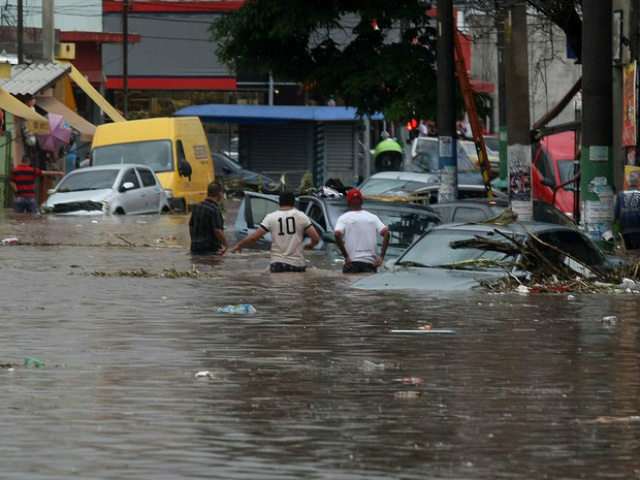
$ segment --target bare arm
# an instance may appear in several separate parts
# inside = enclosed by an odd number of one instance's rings
[[[233,253],[241,253],[243,247],[256,242],[268,232],[261,226],[253,232],[248,236],[243,239],[234,246],[231,251]]]
[[[344,258],[345,264],[346,265],[350,267],[351,265],[351,261],[346,250],[346,248],[343,239],[343,233],[339,231],[335,231],[334,234],[336,244],[341,252]]]
[[[380,255],[376,262],[376,266],[380,266],[383,263],[384,257],[386,254],[390,240],[390,234],[388,230],[386,230],[382,233],[383,239],[383,244],[382,246]]]
[[[305,249],[312,249],[319,243],[320,239],[319,235],[317,231],[313,225],[310,225],[305,231],[305,233],[308,234],[311,239],[309,243],[304,246]]]
[[[218,252],[219,255],[223,255],[228,249],[228,244],[223,230],[221,229],[215,229],[214,231],[216,236],[221,243],[222,247]]]
[[[60,171],[51,171],[41,170],[41,175],[48,176],[64,176],[65,174],[64,172]]]

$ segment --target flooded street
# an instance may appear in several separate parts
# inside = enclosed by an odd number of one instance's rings
[[[0,213],[0,236],[18,238],[18,245],[0,247],[0,275],[2,286],[0,395],[4,403],[0,415],[0,477],[10,479],[175,479],[194,478],[251,480],[326,479],[347,480],[400,479],[640,479],[640,408],[639,295],[534,295],[470,293],[450,295],[350,290],[352,279],[318,253],[307,254],[312,266],[306,274],[267,274],[268,252],[248,249],[215,262],[194,265],[200,275],[194,277],[186,216],[102,217],[16,217],[8,211]],[[218,313],[218,307],[250,302],[258,312],[249,316]],[[414,330],[426,323],[455,333],[395,333],[391,330]],[[231,200],[226,232],[233,246],[234,204]],[[28,356],[48,362],[45,367],[27,368],[22,365]],[[601,317],[617,315],[618,324],[602,325]]]

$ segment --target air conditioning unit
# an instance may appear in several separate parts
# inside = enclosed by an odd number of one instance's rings
[[[58,54],[56,57],[57,59],[68,60],[73,60],[76,58],[75,53],[75,43],[60,43],[60,46]]]

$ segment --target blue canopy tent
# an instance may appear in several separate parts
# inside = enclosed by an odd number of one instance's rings
[[[239,128],[239,162],[247,168],[277,176],[284,173],[292,184],[298,183],[306,171],[312,171],[316,185],[322,184],[329,178],[339,179],[346,185],[351,184],[355,175],[362,175],[364,170],[365,148],[359,140],[363,121],[354,108],[334,106],[282,106],[207,104],[186,107],[175,112],[173,116],[198,116],[203,123],[220,123],[237,124]],[[378,114],[366,118],[370,120],[383,120],[383,116]]]

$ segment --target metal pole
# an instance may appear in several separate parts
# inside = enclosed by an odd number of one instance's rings
[[[129,98],[128,81],[128,20],[129,0],[123,0],[122,8],[123,8],[122,20],[123,30],[123,68],[122,66],[123,74],[123,116],[128,119],[128,102]]]

